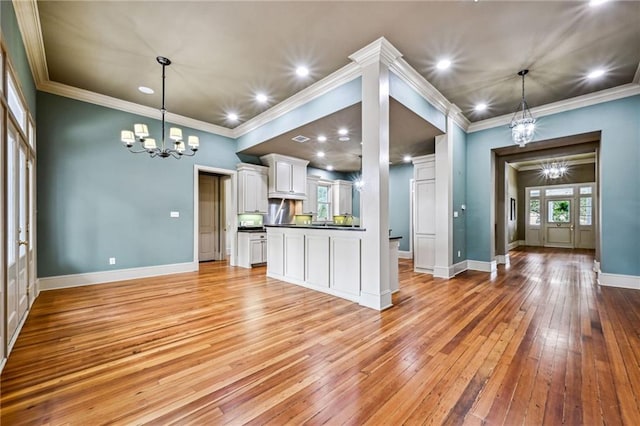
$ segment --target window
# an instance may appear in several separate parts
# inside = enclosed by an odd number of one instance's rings
[[[319,184],[317,190],[317,200],[318,204],[317,213],[317,221],[329,221],[331,217],[331,210],[330,185]]]
[[[23,105],[11,74],[8,72],[8,94],[7,98],[9,109],[15,118],[23,132],[26,134],[26,118],[27,116],[25,108]]]
[[[554,200],[552,201],[548,201],[548,207],[547,214],[549,223],[570,223],[570,201],[566,200]]]
[[[540,225],[540,200],[538,199],[531,199],[529,203],[529,224],[532,225]]]
[[[574,192],[572,187],[565,187],[563,188],[558,188],[546,189],[545,192],[545,196],[569,196],[573,195]]]
[[[590,187],[581,187],[580,189],[580,193],[581,195],[586,194],[592,194],[592,188]]]
[[[539,197],[540,195],[540,190],[538,189],[534,190],[530,190],[530,196],[533,197]]]
[[[592,197],[580,197],[580,205],[579,224],[582,226],[592,226]]]

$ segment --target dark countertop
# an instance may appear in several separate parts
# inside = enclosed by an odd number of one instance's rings
[[[254,233],[262,233],[266,232],[266,229],[264,228],[238,228],[237,232]]]
[[[389,236],[389,240],[391,241],[392,240],[399,240],[403,238],[402,236]]]
[[[365,231],[366,229],[358,227],[347,226],[333,225],[306,225],[284,224],[268,224],[264,227],[283,228],[289,228],[308,229],[331,230],[342,230],[361,231]]]

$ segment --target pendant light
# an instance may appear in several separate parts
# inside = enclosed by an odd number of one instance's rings
[[[532,115],[525,99],[525,77],[529,71],[528,69],[523,69],[516,74],[522,77],[522,95],[521,102],[519,106],[520,109],[515,112],[510,125],[513,142],[519,146],[522,147],[533,140],[536,120]]]

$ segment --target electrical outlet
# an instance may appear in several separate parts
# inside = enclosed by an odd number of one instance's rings
[[[179,218],[180,214],[179,215],[179,211],[171,211],[170,213],[170,217],[173,218]]]
[[[110,257],[109,260],[109,265],[115,265],[116,263],[116,258],[114,257]]]
[[[461,257],[461,252],[459,249],[457,252],[457,256],[458,258]]]

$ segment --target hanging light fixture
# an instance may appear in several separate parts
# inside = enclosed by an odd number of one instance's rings
[[[354,181],[354,185],[355,189],[359,192],[361,192],[364,187],[364,181],[362,175],[362,155],[358,155],[360,162],[360,168],[358,172]]]
[[[170,156],[180,159],[183,156],[194,156],[199,147],[199,138],[196,136],[188,136],[187,143],[190,150],[189,154],[185,152],[185,143],[182,137],[182,130],[178,128],[173,127],[169,129],[169,137],[173,142],[173,148],[167,148],[165,145],[165,115],[166,111],[165,104],[165,68],[171,64],[170,59],[160,56],[155,59],[162,67],[162,106],[160,110],[162,118],[162,138],[160,147],[157,146],[155,139],[149,137],[149,132],[146,124],[134,124],[134,131],[128,130],[121,130],[121,142],[133,153],[148,153],[152,157],[166,158]],[[142,148],[138,150],[132,149],[136,141],[140,143]]]
[[[517,75],[522,76],[522,98],[519,107],[521,107],[521,111],[517,110],[514,114],[510,126],[512,133],[512,138],[513,142],[523,148],[528,143],[532,141],[534,134],[536,119],[532,116],[525,98],[525,75],[527,75],[530,70],[525,69],[518,72]],[[521,118],[517,118],[519,114]]]
[[[553,162],[550,164],[545,164],[541,166],[542,174],[548,179],[557,179],[563,177],[567,173],[568,169],[567,165],[564,163]]]

